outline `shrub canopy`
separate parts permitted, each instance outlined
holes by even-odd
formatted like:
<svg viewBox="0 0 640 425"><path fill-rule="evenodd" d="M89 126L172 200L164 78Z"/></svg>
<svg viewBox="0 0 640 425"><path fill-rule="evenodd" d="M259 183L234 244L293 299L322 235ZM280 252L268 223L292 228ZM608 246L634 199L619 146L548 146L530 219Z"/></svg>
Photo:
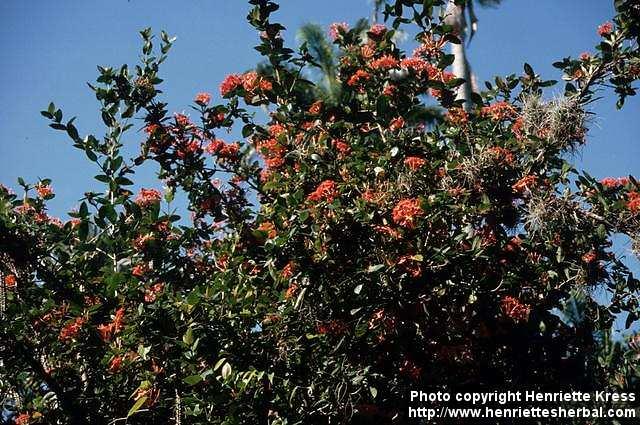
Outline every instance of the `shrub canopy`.
<svg viewBox="0 0 640 425"><path fill-rule="evenodd" d="M615 318L626 313L628 328L638 319L638 281L611 249L613 236L623 234L640 241L640 184L633 177L596 180L568 163L566 154L581 148L587 137L589 105L600 86L614 87L621 107L640 75L638 2L616 0L617 16L597 29L602 38L594 53L556 62L566 82L564 95L550 99L544 92L556 82L543 80L526 64L523 74L497 78L472 98L474 107L466 111L454 92L463 82L446 70L454 58L445 52L447 44L461 42L436 12L444 1L399 1L385 6L386 26L333 24L330 33L339 58L330 73L336 79L330 91L304 77L319 63L304 43L297 51L286 47L279 33L285 28L271 19L279 5L267 0L252 0L248 21L260 34L257 48L266 61L255 70L227 76L219 87L225 102L214 106L208 93L196 95L191 116L170 113L161 98L159 69L174 41L163 32L158 41L145 29L141 62L134 67L102 68L93 88L107 129L103 136L82 135L53 103L41 114L95 165L103 191L87 193L66 223L47 215L47 201L54 196L50 180L20 182L21 194L0 188L1 349L0 390L17 394L21 423L158 423L283 424L405 421L408 390L427 386L448 389L463 385L546 387L552 385L581 389L638 389L638 339L628 344L611 334ZM149 161L158 165L159 186L132 193L136 168ZM407 54L395 44L394 33L405 24L417 32L418 49ZM145 137L139 156L127 160L122 153L142 121ZM177 190L186 194L191 218L181 219L169 205ZM242 141L224 140L231 128L241 128ZM427 121L435 104L444 112L439 120ZM266 121L256 118L261 107L269 111ZM607 302L592 295L605 289Z"/></svg>

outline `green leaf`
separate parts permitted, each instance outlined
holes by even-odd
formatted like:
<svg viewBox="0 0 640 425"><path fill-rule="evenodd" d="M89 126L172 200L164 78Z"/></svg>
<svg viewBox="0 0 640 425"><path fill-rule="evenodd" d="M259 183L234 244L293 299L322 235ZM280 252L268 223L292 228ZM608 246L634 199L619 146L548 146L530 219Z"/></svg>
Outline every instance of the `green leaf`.
<svg viewBox="0 0 640 425"><path fill-rule="evenodd" d="M185 378L183 380L186 384L192 386L197 384L203 381L203 380L202 376L198 374L199 375L192 375Z"/></svg>
<svg viewBox="0 0 640 425"><path fill-rule="evenodd" d="M193 329L190 327L189 327L183 336L183 342L187 345L192 345L194 341Z"/></svg>
<svg viewBox="0 0 640 425"><path fill-rule="evenodd" d="M226 361L226 358L222 358L218 360L214 366L214 371L218 370Z"/></svg>
<svg viewBox="0 0 640 425"><path fill-rule="evenodd" d="M230 364L226 362L222 368L221 373L222 378L226 380L230 376L232 372L232 368Z"/></svg>
<svg viewBox="0 0 640 425"><path fill-rule="evenodd" d="M127 417L129 417L136 413L144 404L147 400L147 397L141 397L136 401L127 414Z"/></svg>
<svg viewBox="0 0 640 425"><path fill-rule="evenodd" d="M369 273L373 273L383 268L384 266L384 264L378 264L376 265L372 265L368 267L367 272Z"/></svg>
<svg viewBox="0 0 640 425"><path fill-rule="evenodd" d="M524 66L524 70L527 75L531 77L534 77L535 75L532 67L527 63L525 63Z"/></svg>

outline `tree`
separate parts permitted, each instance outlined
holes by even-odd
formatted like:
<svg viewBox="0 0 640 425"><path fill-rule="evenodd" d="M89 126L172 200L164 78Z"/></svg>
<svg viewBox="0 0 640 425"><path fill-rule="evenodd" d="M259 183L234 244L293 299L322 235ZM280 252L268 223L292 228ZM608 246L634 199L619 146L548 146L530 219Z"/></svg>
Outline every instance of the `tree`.
<svg viewBox="0 0 640 425"><path fill-rule="evenodd" d="M556 62L568 81L562 97L547 101L542 94L554 82L544 81L526 64L522 75L495 79L466 112L454 92L463 82L446 70L454 58L442 50L459 39L433 11L445 2L399 1L384 9L391 26L373 25L366 36L341 24L331 27L340 54L335 73L340 84L340 102L333 105L313 97L314 85L302 75L314 62L304 48L297 52L283 45L282 26L270 18L279 5L267 0L250 0L249 23L258 31L265 64L256 71L228 75L219 87L225 102L215 106L206 92L194 96L194 118L170 113L161 99L159 70L174 41L163 32L158 45L150 30L143 30L142 62L134 67L102 68L93 89L100 104L106 134L82 136L54 103L41 114L95 165L104 190L87 194L67 223L47 215L46 204L54 195L51 181L19 182L22 194L0 189L0 226L2 337L1 389L19 394L20 423L322 423L406 423L407 390L433 384L452 391L458 385L543 388L551 384L574 390L638 389L638 338L626 343L613 339L611 327L619 312L628 314L628 327L638 319L638 281L611 249L611 237L620 233L639 239L640 185L633 177L596 180L568 163L565 155L584 144L589 117L585 109L598 88L613 86L622 104L640 75L638 7L631 1L616 1L618 16L598 29L602 39L596 54ZM138 165L153 161L167 189L143 188L135 195L130 191ZM421 46L409 57L393 43L394 31L407 24L416 25ZM427 93L448 111L444 122L426 129L418 120ZM136 121L139 117L147 136L136 159L124 159L120 149ZM192 221L183 221L164 204L178 191L186 193ZM243 141L224 141L220 135L231 126L242 126ZM612 302L603 305L591 295L592 288L609 290ZM269 108L268 122L258 123L250 111L257 106Z"/></svg>

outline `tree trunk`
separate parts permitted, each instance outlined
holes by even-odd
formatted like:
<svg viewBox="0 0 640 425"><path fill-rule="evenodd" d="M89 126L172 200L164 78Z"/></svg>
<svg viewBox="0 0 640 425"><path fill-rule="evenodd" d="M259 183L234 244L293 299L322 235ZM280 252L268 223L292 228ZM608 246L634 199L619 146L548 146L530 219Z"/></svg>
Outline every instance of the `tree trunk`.
<svg viewBox="0 0 640 425"><path fill-rule="evenodd" d="M453 27L461 40L461 44L452 44L451 52L454 56L454 61L452 65L453 72L457 78L462 78L466 81L458 89L456 99L464 99L464 109L467 111L471 110L473 104L471 100L471 96L473 89L473 78L470 66L466 56L466 50L465 46L467 25L465 15L465 10L463 6L455 5L454 0L449 1L446 12L447 16L445 22Z"/></svg>

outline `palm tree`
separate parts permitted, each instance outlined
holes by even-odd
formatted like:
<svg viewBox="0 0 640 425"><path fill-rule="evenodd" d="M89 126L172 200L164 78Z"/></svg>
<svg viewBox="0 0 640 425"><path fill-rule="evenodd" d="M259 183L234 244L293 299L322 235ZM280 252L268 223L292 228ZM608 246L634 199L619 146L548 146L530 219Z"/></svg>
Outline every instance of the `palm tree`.
<svg viewBox="0 0 640 425"><path fill-rule="evenodd" d="M335 103L338 101L340 92L340 85L336 77L336 54L333 46L326 37L325 32L321 26L311 23L306 23L298 31L297 36L298 40L304 45L316 64L320 72L319 76L320 80L318 85L320 89L318 95L325 99L330 103Z"/></svg>

